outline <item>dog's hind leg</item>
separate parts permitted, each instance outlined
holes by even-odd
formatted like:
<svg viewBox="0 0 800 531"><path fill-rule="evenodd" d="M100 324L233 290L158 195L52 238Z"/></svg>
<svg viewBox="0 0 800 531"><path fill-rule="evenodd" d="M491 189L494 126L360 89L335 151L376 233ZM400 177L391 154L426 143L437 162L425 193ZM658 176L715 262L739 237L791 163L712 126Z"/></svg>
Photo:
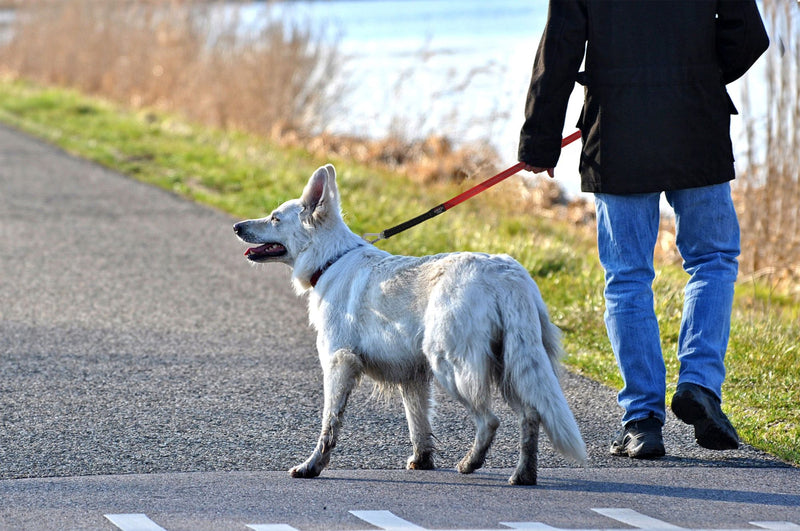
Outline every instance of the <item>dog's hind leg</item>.
<svg viewBox="0 0 800 531"><path fill-rule="evenodd" d="M435 468L433 457L434 447L432 430L430 422L431 392L429 377L422 379L405 382L400 386L401 393L405 409L414 454L408 458L407 469L431 469Z"/></svg>
<svg viewBox="0 0 800 531"><path fill-rule="evenodd" d="M458 304L450 304L451 296L446 296L433 305L426 318L426 327L423 349L435 378L448 393L466 407L472 416L476 430L473 446L456 467L460 473L471 473L483 466L487 452L493 441L500 422L491 410L493 369L491 353L483 335L475 330L486 330L492 328L487 318L476 318L471 311Z"/></svg>
<svg viewBox="0 0 800 531"><path fill-rule="evenodd" d="M472 448L458 464L456 468L460 473L467 474L471 473L483 466L488 450L494 439L496 431L499 425L499 421L489 408L487 403L483 403L478 405L472 404L467 404L472 414L476 429L475 439Z"/></svg>
<svg viewBox="0 0 800 531"><path fill-rule="evenodd" d="M469 474L482 467L485 461L486 454L493 441L499 421L491 410L491 391L489 381L483 381L482 375L488 374L484 370L462 371L457 371L451 362L446 358L445 354L439 354L435 349L428 349L428 356L436 379L448 393L466 407L472 416L476 429L475 439L472 448L458 464L456 468L460 473Z"/></svg>
<svg viewBox="0 0 800 531"><path fill-rule="evenodd" d="M540 417L536 410L527 406L522 406L520 416L520 454L518 464L516 470L509 479L509 483L513 485L535 485L537 481L538 453L538 444Z"/></svg>
<svg viewBox="0 0 800 531"><path fill-rule="evenodd" d="M324 372L324 406L321 433L316 448L310 457L302 464L292 468L289 472L292 477L301 478L312 478L318 476L327 465L330 459L331 452L336 445L344 411L349 397L363 371L363 365L359 357L349 350L342 349L335 352L331 358L329 366Z"/></svg>
<svg viewBox="0 0 800 531"><path fill-rule="evenodd" d="M479 382L465 374L460 374L453 368L452 364L439 359L435 373L438 380L449 393L467 408L473 419L476 430L473 446L456 467L460 473L469 474L482 467L485 461L487 452L492 443L500 420L491 412L491 393L487 382Z"/></svg>

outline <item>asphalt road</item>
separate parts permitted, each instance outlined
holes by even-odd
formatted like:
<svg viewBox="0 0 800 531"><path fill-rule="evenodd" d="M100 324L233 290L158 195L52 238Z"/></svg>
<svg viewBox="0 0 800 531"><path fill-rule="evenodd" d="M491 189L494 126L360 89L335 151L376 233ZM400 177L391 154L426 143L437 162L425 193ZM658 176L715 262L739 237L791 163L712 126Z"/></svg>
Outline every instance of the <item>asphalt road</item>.
<svg viewBox="0 0 800 531"><path fill-rule="evenodd" d="M314 446L321 412L322 383L304 300L293 295L285 266L253 267L242 256L244 247L233 237L231 216L186 201L166 191L147 186L0 126L0 529L54 529L116 529L108 519L63 525L55 523L68 507L91 507L77 499L98 500L98 485L112 484L120 496L137 499L142 507L163 507L166 499L190 503L167 513L184 515L169 529L206 528L189 516L193 501L225 498L213 486L238 485L233 500L252 505L254 496L269 493L283 507L309 507L307 490L331 490L330 499L341 499L340 486L378 495L389 505L422 488L432 508L447 498L448 486L458 486L460 498L481 492L483 508L468 503L461 508L462 519L445 525L438 519L419 524L453 528L463 525L494 525L484 521L490 507L505 509L504 499L520 496L502 485L517 456L516 422L507 407L497 404L502 424L483 473L464 478L450 470L468 448L473 435L471 423L458 405L440 393L436 430L441 470L417 475L401 470L410 451L401 401L370 399L371 386L365 381L351 399L341 439L324 479L300 482L286 478L283 472L304 459ZM632 485L674 481L668 489L677 489L684 476L709 482L699 499L715 501L714 491L728 504L741 500L763 509L799 524L800 477L798 470L750 447L722 453L703 450L694 444L691 429L670 416L665 427L666 458L652 462L609 457L606 450L620 417L613 390L569 373L562 383L589 448L589 468L577 470L554 453L544 436L540 458L544 488L521 490L534 499L552 492L578 498L603 491L593 476L605 478L618 505ZM359 526L348 510L332 503L325 520L300 519L300 529ZM680 495L668 496L682 512L695 513ZM188 485L179 496L162 493L171 485ZM229 522L223 513L202 521ZM105 505L95 511L115 511ZM240 514L234 503L227 510Z"/></svg>

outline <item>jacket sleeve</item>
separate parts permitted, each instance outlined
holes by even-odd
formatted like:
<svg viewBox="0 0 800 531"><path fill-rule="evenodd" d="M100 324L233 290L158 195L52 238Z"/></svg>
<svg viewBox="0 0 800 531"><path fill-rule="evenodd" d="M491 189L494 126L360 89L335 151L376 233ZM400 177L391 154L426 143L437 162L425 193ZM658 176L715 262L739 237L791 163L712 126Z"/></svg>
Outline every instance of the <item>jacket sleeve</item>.
<svg viewBox="0 0 800 531"><path fill-rule="evenodd" d="M767 49L769 45L769 39L757 6L755 0L719 0L717 5L716 38L717 53L725 84L734 81L743 75Z"/></svg>
<svg viewBox="0 0 800 531"><path fill-rule="evenodd" d="M550 0L547 23L536 54L525 109L525 119L520 136L518 160L538 167L554 167L560 155L562 134L568 101L576 81L577 74L584 55L587 33L587 16L584 0Z"/></svg>

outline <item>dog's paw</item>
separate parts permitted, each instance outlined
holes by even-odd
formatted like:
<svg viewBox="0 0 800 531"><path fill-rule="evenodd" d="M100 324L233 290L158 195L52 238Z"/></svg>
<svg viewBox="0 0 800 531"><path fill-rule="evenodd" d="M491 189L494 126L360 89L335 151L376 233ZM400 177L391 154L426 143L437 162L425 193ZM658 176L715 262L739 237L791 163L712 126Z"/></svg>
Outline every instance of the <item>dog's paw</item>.
<svg viewBox="0 0 800 531"><path fill-rule="evenodd" d="M537 485L537 476L535 472L531 473L530 472L522 473L519 471L515 471L513 475L509 478L508 483L511 485L517 485L521 486L526 485Z"/></svg>
<svg viewBox="0 0 800 531"><path fill-rule="evenodd" d="M459 473L464 474L470 474L474 472L478 467L474 466L470 463L462 461L457 464L456 469Z"/></svg>
<svg viewBox="0 0 800 531"><path fill-rule="evenodd" d="M477 461L473 459L472 452L466 456L457 464L456 468L459 473L466 474L470 474L483 466L483 461Z"/></svg>
<svg viewBox="0 0 800 531"><path fill-rule="evenodd" d="M294 478L312 478L316 477L320 474L320 470L317 470L315 467L311 466L307 463L303 463L303 464L296 466L289 470L290 476Z"/></svg>
<svg viewBox="0 0 800 531"><path fill-rule="evenodd" d="M430 455L417 456L413 455L408 459L406 468L410 470L431 470L435 469L434 458Z"/></svg>

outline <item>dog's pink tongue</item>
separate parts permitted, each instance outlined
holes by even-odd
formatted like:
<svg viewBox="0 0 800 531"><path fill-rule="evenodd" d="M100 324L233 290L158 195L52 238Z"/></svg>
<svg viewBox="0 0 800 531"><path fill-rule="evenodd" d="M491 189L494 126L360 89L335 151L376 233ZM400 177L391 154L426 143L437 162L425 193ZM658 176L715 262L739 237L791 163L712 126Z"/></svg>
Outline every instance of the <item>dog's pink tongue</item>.
<svg viewBox="0 0 800 531"><path fill-rule="evenodd" d="M258 247L253 248L249 248L245 251L244 256L248 256L251 254L257 254L266 251L267 247L271 244L265 244Z"/></svg>

